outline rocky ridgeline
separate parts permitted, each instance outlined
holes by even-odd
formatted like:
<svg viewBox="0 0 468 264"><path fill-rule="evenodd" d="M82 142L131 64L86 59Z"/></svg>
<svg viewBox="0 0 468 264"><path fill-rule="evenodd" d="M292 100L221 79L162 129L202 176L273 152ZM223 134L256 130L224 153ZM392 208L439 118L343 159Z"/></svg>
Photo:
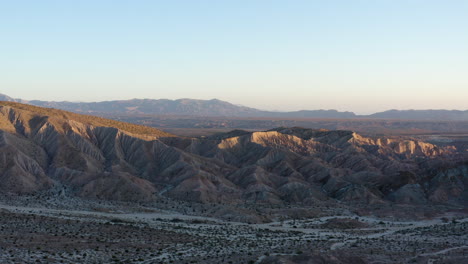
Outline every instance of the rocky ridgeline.
<svg viewBox="0 0 468 264"><path fill-rule="evenodd" d="M33 193L52 188L57 185L64 186L69 194L89 198L134 201L150 201L165 196L175 199L202 202L287 204L292 203L311 205L325 201L339 201L372 204L393 202L415 204L447 203L467 205L468 166L454 162L458 154L453 147L440 147L416 140L395 138L370 138L348 131L333 131L296 128L279 128L263 132L237 131L205 138L181 138L155 129L62 111L2 102L0 108L0 190L5 193Z"/></svg>

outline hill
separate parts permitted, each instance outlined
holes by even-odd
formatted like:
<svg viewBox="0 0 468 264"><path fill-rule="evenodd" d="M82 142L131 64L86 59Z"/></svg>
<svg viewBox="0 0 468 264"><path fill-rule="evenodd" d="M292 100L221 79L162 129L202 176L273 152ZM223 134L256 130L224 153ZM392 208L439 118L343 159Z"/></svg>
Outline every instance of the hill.
<svg viewBox="0 0 468 264"><path fill-rule="evenodd" d="M374 138L364 137L351 131L339 130L334 131L297 128L281 128L260 132L239 131L200 139L176 137L156 129L62 111L3 101L0 105L0 190L4 193L32 193L52 191L58 195L76 196L97 199L133 201L150 201L160 199L162 195L178 200L194 202L234 204L245 203L274 204L308 204L341 202L367 204L386 204L390 202L418 205L446 203L467 205L466 165L458 163L457 153L453 147L440 147L413 139L401 138Z"/></svg>
<svg viewBox="0 0 468 264"><path fill-rule="evenodd" d="M112 127L128 133L138 137L147 138L169 137L173 135L151 127L116 121L111 119L107 119L95 116L78 114L57 109L51 108L46 108L25 104L13 102L6 102L0 102L1 111L8 112L10 116L17 116L22 118L20 125L25 127L23 129L31 130L31 126L24 126L26 122L30 125L34 125L34 120L46 122L53 125L58 128L67 126L69 121L77 122L87 126L102 127ZM0 129L5 130L13 130L8 124L6 127L0 126ZM2 122L2 124L7 124L7 122Z"/></svg>
<svg viewBox="0 0 468 264"><path fill-rule="evenodd" d="M0 94L0 101L16 102L20 102L22 100L18 99L15 99L3 94Z"/></svg>

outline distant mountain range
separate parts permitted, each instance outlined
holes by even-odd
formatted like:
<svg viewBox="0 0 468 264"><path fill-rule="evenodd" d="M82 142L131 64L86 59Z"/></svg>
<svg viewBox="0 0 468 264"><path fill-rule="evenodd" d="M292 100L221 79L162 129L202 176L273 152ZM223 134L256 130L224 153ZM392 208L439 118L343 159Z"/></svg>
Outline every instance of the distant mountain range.
<svg viewBox="0 0 468 264"><path fill-rule="evenodd" d="M422 120L443 120L464 121L468 120L468 110L463 111L457 110L389 110L383 112L372 114L366 117L382 119L399 119Z"/></svg>
<svg viewBox="0 0 468 264"><path fill-rule="evenodd" d="M0 101L14 102L27 103L27 101L20 99L16 99L0 93Z"/></svg>
<svg viewBox="0 0 468 264"><path fill-rule="evenodd" d="M335 110L306 110L287 112L283 112L265 111L253 108L237 105L216 99L208 100L184 99L173 100L165 99L139 99L93 102L73 102L61 101L63 102L33 100L29 101L12 98L4 94L0 94L0 101L6 101L23 103L43 107L60 109L78 113L93 114L106 114L119 115L123 114L156 115L206 116L247 117L297 118L327 118L346 119L361 118L384 119L425 120L433 120L468 121L468 110L464 111L456 110L390 110L369 115L357 115L352 112L342 112Z"/></svg>

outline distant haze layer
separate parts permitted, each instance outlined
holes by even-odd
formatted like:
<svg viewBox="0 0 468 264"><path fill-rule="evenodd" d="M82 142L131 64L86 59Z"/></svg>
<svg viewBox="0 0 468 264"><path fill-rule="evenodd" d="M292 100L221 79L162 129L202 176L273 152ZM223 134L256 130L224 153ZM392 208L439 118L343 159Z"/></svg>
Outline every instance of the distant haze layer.
<svg viewBox="0 0 468 264"><path fill-rule="evenodd" d="M229 117L251 117L286 118L324 118L347 119L360 118L383 119L429 120L460 121L468 121L468 110L463 111L457 110L389 110L368 115L358 115L352 112L347 111L327 110L320 109L283 112L266 111L234 104L216 99L207 100L185 99L172 100L164 99L138 99L111 101L93 102L86 103L61 101L62 102L32 100L30 101L12 98L6 95L0 94L0 101L18 102L37 106L60 109L80 113L114 115L164 115L214 117L218 116Z"/></svg>

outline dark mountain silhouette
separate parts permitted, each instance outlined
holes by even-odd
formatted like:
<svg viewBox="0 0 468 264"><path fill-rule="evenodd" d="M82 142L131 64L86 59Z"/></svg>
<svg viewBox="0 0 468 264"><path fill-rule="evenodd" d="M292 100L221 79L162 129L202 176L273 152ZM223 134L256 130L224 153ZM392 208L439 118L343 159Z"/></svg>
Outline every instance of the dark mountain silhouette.
<svg viewBox="0 0 468 264"><path fill-rule="evenodd" d="M20 99L15 99L6 95L0 94L0 101L8 101L24 103L42 107L55 108L78 113L89 114L120 115L167 115L190 116L223 117L261 117L284 118L325 118L346 119L361 118L384 119L425 120L468 121L468 110L464 111L456 110L392 110L376 113L369 115L357 115L352 112L342 112L335 110L305 110L286 112L265 111L248 107L236 105L216 99L208 100L184 99L173 100L163 99L138 99L96 102L69 102L43 101L35 100L27 101Z"/></svg>
<svg viewBox="0 0 468 264"><path fill-rule="evenodd" d="M209 100L181 99L176 100L160 99L156 100L150 99L131 99L133 100L110 101L87 103L58 102L36 101L29 101L28 103L36 106L49 107L82 113L103 113L126 114L148 114L171 115L206 116L252 116L259 115L262 111L255 109L241 106L237 106L230 103L215 99Z"/></svg>
<svg viewBox="0 0 468 264"><path fill-rule="evenodd" d="M55 108L78 113L91 114L111 114L115 115L124 114L172 115L191 116L217 116L240 117L300 117L333 118L350 118L356 115L350 112L341 112L334 110L307 110L291 112L278 112L264 111L248 107L235 105L227 102L216 99L208 100L184 99L173 100L163 99L138 99L95 102L70 102L64 101L60 102L35 100L27 101L16 99L0 94L0 101L9 101L20 102L42 107Z"/></svg>

